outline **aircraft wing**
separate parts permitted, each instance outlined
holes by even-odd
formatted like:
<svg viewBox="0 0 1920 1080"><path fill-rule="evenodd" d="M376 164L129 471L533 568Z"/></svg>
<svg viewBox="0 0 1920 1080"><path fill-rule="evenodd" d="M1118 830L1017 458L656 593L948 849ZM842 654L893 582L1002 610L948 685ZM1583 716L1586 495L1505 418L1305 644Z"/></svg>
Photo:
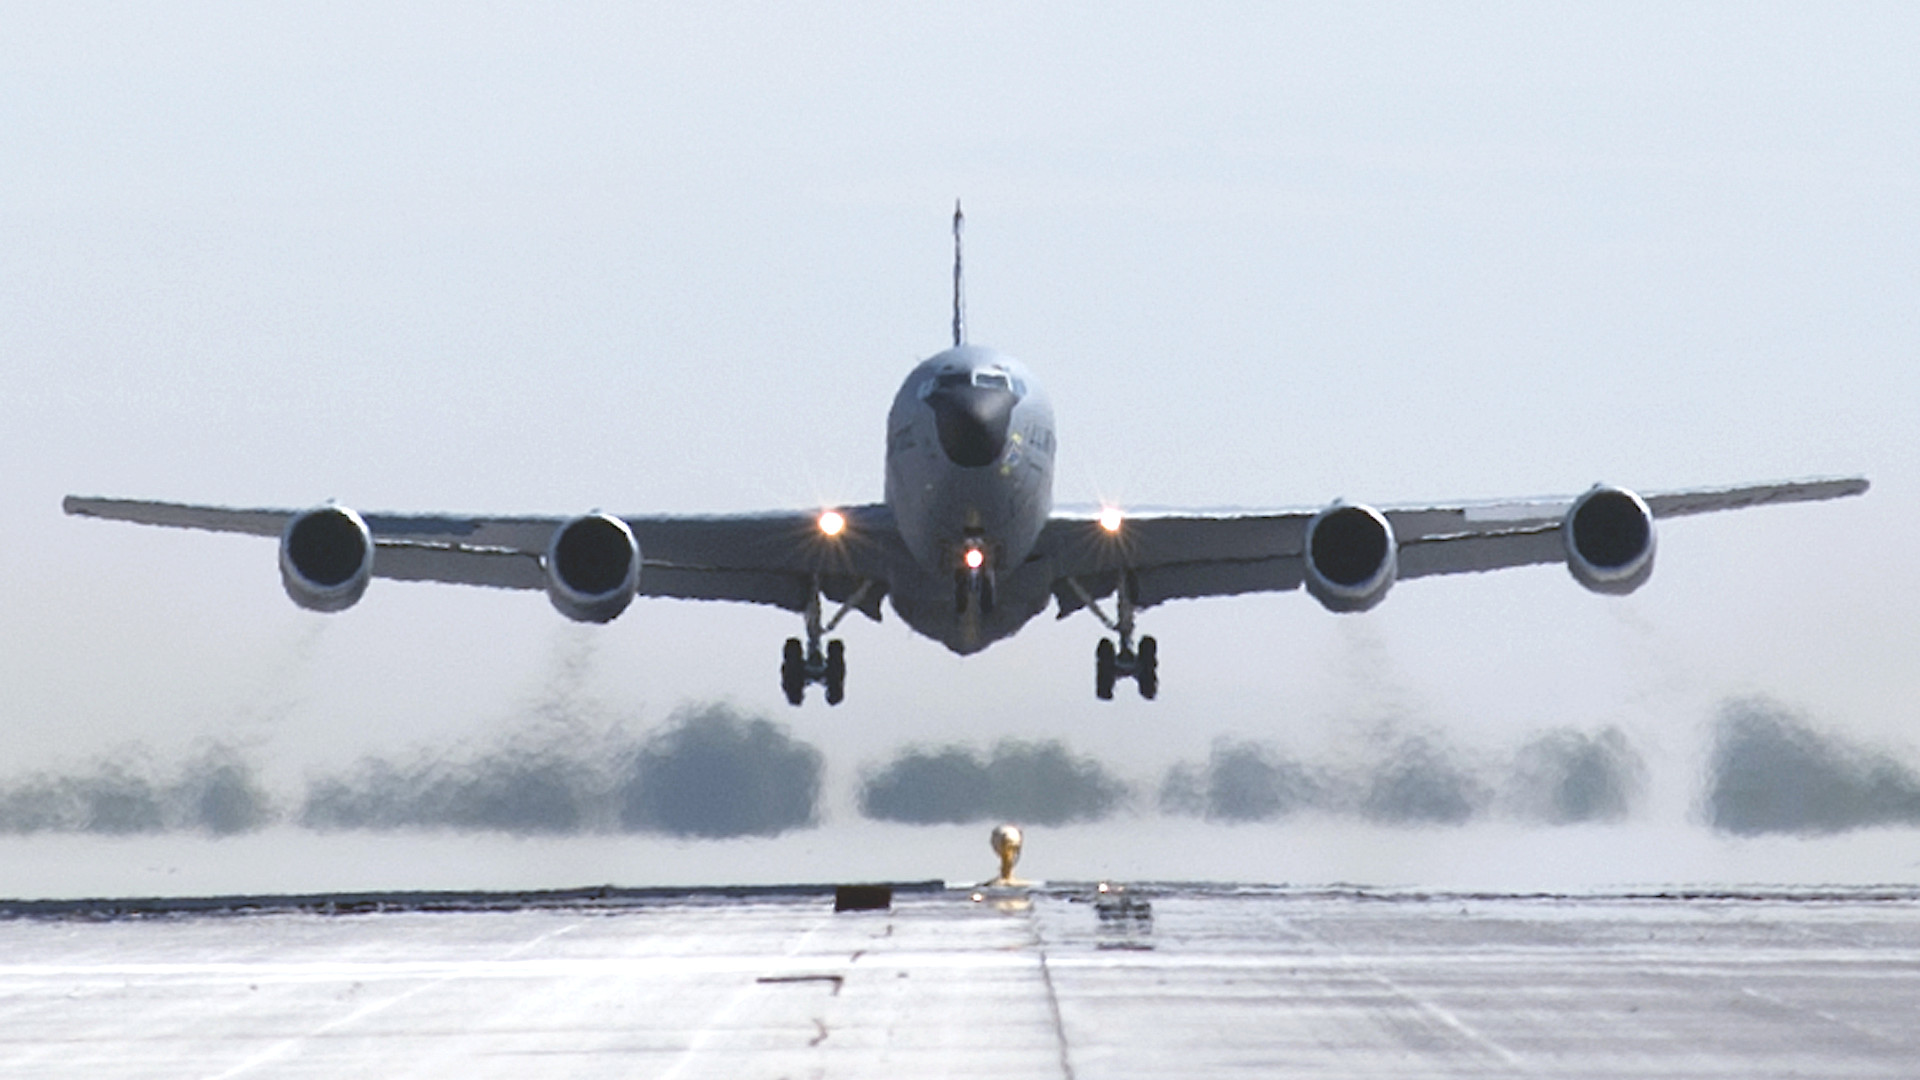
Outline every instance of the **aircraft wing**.
<svg viewBox="0 0 1920 1080"><path fill-rule="evenodd" d="M814 512L689 516L625 516L643 555L638 595L761 603L798 611L805 609L816 577L827 600L843 601L868 583L858 607L877 618L889 571L902 548L889 510L879 504L842 509L848 524L842 535L830 541L820 533ZM499 517L370 513L362 515L376 544L374 577L516 589L546 589L543 558L554 533L568 518L541 516ZM115 499L67 497L63 508L69 514L144 524L279 537L300 510L230 508Z"/></svg>
<svg viewBox="0 0 1920 1080"><path fill-rule="evenodd" d="M1112 592L1122 569L1134 573L1138 607L1168 600L1290 590L1303 584L1305 530L1317 508L1270 511L1145 512L1127 515L1117 532L1102 527L1097 510L1056 513L1043 530L1039 548L1052 560L1056 595L1063 615ZM1399 579L1482 571L1566 561L1561 524L1578 496L1383 508L1398 541ZM1656 519L1780 503L1823 500L1865 493L1869 482L1859 478L1833 478L1656 493L1642 496Z"/></svg>

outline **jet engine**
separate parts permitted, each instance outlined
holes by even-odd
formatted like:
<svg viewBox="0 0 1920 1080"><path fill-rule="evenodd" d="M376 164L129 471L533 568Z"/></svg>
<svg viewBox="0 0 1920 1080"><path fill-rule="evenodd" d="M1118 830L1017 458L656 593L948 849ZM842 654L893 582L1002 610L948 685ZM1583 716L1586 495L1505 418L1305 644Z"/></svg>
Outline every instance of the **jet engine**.
<svg viewBox="0 0 1920 1080"><path fill-rule="evenodd" d="M572 519L557 529L549 545L545 562L548 595L554 607L569 619L582 622L607 623L622 613L636 594L641 561L639 546L629 527L619 519L599 512Z"/></svg>
<svg viewBox="0 0 1920 1080"><path fill-rule="evenodd" d="M302 608L323 612L337 612L353 606L363 596L373 572L374 543L366 523L355 511L330 504L294 516L282 532L279 562L283 584L289 597Z"/></svg>
<svg viewBox="0 0 1920 1080"><path fill-rule="evenodd" d="M1305 581L1308 592L1330 611L1343 613L1369 610L1382 600L1397 576L1397 546L1390 523L1379 511L1367 506L1336 503L1318 512L1308 523L1305 538Z"/></svg>
<svg viewBox="0 0 1920 1080"><path fill-rule="evenodd" d="M1636 493L1622 488L1597 485L1574 502L1561 525L1569 570L1577 581L1591 591L1613 595L1626 595L1645 583L1651 574L1655 551L1655 533L1651 509Z"/></svg>

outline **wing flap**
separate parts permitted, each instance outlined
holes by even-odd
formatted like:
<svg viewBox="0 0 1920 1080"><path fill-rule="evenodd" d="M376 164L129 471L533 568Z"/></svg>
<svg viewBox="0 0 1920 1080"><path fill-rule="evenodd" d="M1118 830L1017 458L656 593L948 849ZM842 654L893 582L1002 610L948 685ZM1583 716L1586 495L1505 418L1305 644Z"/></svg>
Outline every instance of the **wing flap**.
<svg viewBox="0 0 1920 1080"><path fill-rule="evenodd" d="M724 570L645 563L640 576L638 595L665 598L744 602L771 605L791 611L803 611L808 604L810 579L790 573L744 570Z"/></svg>
<svg viewBox="0 0 1920 1080"><path fill-rule="evenodd" d="M1296 555L1267 559L1175 564L1151 568L1136 574L1138 606L1147 607L1171 599L1229 596L1249 593L1288 591L1299 587L1303 580L1303 560Z"/></svg>
<svg viewBox="0 0 1920 1080"><path fill-rule="evenodd" d="M1398 578L1403 580L1437 575L1482 572L1522 566L1565 562L1566 556L1559 526L1555 525L1521 532L1470 534L1436 537L1401 544L1398 550L1399 569Z"/></svg>
<svg viewBox="0 0 1920 1080"><path fill-rule="evenodd" d="M486 549L398 543L379 544L374 563L374 576L388 580L420 581L522 590L545 590L547 582L540 558L506 549ZM794 611L805 610L811 578L787 572L709 569L645 561L639 578L638 595L664 598L764 603Z"/></svg>
<svg viewBox="0 0 1920 1080"><path fill-rule="evenodd" d="M1575 500L1571 498L1550 498L1444 507L1393 508L1382 511L1393 527L1396 540L1403 545L1438 538L1453 538L1475 535L1497 535L1532 531L1544 526L1556 528Z"/></svg>
<svg viewBox="0 0 1920 1080"><path fill-rule="evenodd" d="M546 587L544 571L539 558L518 551L496 548L468 548L397 543L377 543L373 569L374 577L392 580L437 582L498 588L539 590Z"/></svg>
<svg viewBox="0 0 1920 1080"><path fill-rule="evenodd" d="M1300 554L1307 520L1313 515L1307 511L1280 511L1269 513L1146 514L1126 518L1117 532L1108 532L1093 516L1061 515L1048 521L1038 546L1053 559L1057 574L1079 576L1130 568L1138 570L1198 563L1251 563Z"/></svg>
<svg viewBox="0 0 1920 1080"><path fill-rule="evenodd" d="M424 547L507 550L542 558L555 531L566 519L555 517L478 517L458 515L421 515L386 513L369 513L361 515L378 542L392 541Z"/></svg>
<svg viewBox="0 0 1920 1080"><path fill-rule="evenodd" d="M722 570L783 571L800 574L848 574L867 577L879 577L899 542L890 511L880 504L843 508L845 527L840 536L829 538L820 532L817 513L791 512L725 516L625 517L647 560L683 566Z"/></svg>

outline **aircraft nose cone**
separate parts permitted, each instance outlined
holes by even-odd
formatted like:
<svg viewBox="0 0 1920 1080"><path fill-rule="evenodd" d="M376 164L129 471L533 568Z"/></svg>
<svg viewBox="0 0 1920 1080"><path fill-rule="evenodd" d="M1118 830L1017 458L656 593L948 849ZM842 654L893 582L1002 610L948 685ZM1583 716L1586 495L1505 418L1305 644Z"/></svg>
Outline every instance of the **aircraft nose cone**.
<svg viewBox="0 0 1920 1080"><path fill-rule="evenodd" d="M935 410L938 434L943 450L951 461L963 467L978 467L990 464L1000 456L1008 436L1011 414L1018 398L1011 390L993 387L956 386L941 388L928 395L927 402Z"/></svg>

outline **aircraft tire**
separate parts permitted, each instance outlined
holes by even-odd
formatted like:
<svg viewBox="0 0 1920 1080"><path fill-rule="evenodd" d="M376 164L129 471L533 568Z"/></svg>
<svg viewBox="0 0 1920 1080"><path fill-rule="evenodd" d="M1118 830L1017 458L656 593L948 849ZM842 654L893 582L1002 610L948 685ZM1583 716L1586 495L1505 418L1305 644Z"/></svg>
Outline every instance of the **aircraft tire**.
<svg viewBox="0 0 1920 1080"><path fill-rule="evenodd" d="M790 704L796 706L801 705L804 699L806 679L802 643L796 638L789 638L785 643L781 668L781 683L783 692Z"/></svg>
<svg viewBox="0 0 1920 1080"><path fill-rule="evenodd" d="M837 638L827 643L826 656L826 665L824 678L826 702L830 705L838 705L844 698L844 691L846 671L845 652L843 642Z"/></svg>
<svg viewBox="0 0 1920 1080"><path fill-rule="evenodd" d="M1099 700L1111 700L1117 673L1116 649L1112 639L1102 638L1098 643L1096 649L1096 695Z"/></svg>
<svg viewBox="0 0 1920 1080"><path fill-rule="evenodd" d="M1157 640L1151 636L1145 636L1140 640L1137 653L1135 680L1142 699L1152 700L1156 697L1158 688L1157 661Z"/></svg>

